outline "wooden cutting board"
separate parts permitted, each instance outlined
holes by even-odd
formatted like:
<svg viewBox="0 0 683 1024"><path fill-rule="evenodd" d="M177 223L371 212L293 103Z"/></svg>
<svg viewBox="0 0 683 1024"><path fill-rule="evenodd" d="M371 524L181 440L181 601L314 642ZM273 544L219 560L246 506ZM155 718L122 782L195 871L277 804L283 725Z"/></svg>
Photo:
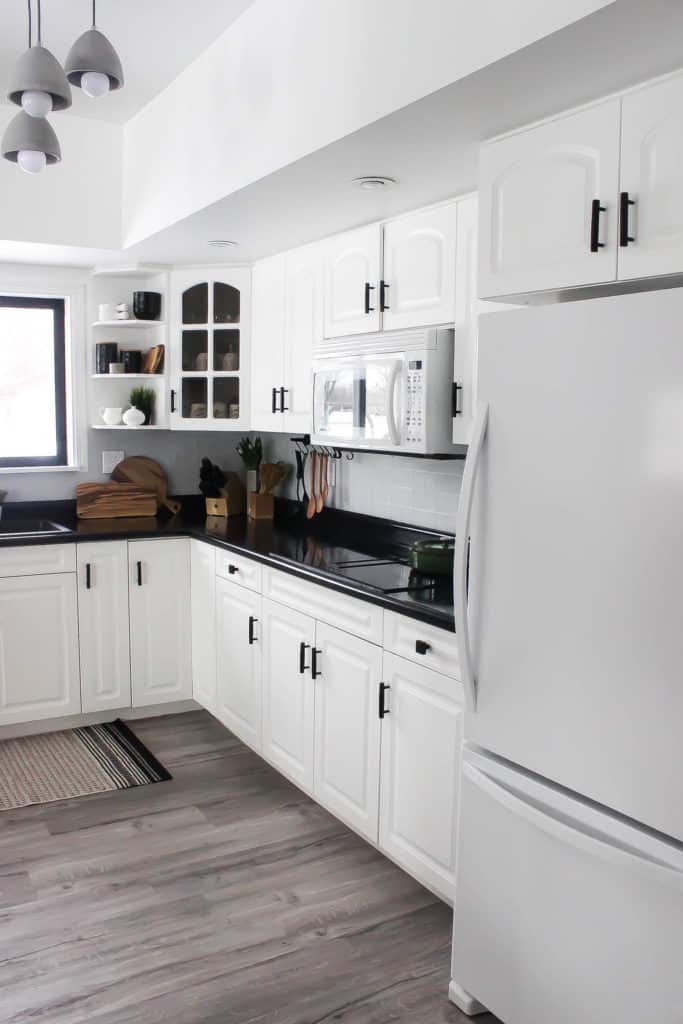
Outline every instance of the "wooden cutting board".
<svg viewBox="0 0 683 1024"><path fill-rule="evenodd" d="M158 462L146 456L132 456L121 461L112 472L111 479L116 482L133 484L145 489L151 489L156 495L159 503L167 508L174 515L178 513L181 507L180 503L168 498L167 493L168 484L166 472Z"/></svg>
<svg viewBox="0 0 683 1024"><path fill-rule="evenodd" d="M133 484L112 483L108 484L84 483L76 486L76 509L78 517L84 519L101 519L131 517L156 517L158 505L157 496L152 488L145 489Z"/></svg>

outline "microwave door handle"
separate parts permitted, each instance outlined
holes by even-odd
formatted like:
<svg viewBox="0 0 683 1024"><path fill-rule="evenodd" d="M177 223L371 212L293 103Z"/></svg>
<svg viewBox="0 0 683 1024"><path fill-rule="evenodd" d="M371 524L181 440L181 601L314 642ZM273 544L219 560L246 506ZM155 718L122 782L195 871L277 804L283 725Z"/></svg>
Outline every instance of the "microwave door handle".
<svg viewBox="0 0 683 1024"><path fill-rule="evenodd" d="M468 601L468 558L471 515L477 472L487 431L489 415L489 404L483 404L477 411L471 440L466 459L456 524L454 584L455 624L460 659L461 675L466 701L466 710L476 711L476 679L472 659L469 628Z"/></svg>
<svg viewBox="0 0 683 1024"><path fill-rule="evenodd" d="M395 403L397 387L399 380L399 375L401 367L401 363L397 361L393 366L389 383L387 390L386 403L386 415L390 438L393 445L400 446L401 441L400 434L396 421L395 408Z"/></svg>

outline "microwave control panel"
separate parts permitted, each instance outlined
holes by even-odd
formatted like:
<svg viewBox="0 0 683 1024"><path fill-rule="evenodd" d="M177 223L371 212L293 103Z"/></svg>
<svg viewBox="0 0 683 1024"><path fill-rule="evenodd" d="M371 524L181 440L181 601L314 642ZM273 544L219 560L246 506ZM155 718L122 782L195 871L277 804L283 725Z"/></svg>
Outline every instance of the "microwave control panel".
<svg viewBox="0 0 683 1024"><path fill-rule="evenodd" d="M421 443L424 437L424 362L419 358L408 362L406 381L407 385L407 392L405 408L405 438L408 443Z"/></svg>

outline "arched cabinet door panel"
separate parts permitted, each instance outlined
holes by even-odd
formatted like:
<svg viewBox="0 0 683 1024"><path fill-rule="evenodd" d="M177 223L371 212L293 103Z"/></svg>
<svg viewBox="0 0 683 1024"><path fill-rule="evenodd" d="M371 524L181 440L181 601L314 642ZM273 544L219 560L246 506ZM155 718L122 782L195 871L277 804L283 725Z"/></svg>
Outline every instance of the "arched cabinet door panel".
<svg viewBox="0 0 683 1024"><path fill-rule="evenodd" d="M620 101L616 99L482 146L480 161L480 230L479 295L483 298L556 290L616 280L617 260Z"/></svg>
<svg viewBox="0 0 683 1024"><path fill-rule="evenodd" d="M450 323L455 320L456 203L450 203L391 221L384 226L383 310L383 329L387 330Z"/></svg>
<svg viewBox="0 0 683 1024"><path fill-rule="evenodd" d="M325 258L325 275L324 332L326 338L379 331L381 324L379 285L381 268L381 227L374 224L363 228L336 236L328 241Z"/></svg>

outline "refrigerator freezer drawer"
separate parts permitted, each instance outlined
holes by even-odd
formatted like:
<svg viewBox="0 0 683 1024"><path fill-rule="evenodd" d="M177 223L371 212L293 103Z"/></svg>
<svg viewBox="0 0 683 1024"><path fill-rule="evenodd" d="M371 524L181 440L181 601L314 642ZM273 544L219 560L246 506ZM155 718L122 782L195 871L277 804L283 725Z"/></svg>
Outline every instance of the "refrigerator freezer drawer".
<svg viewBox="0 0 683 1024"><path fill-rule="evenodd" d="M454 925L453 981L508 1024L602 1024L606 1022L678 1024L683 1020L683 847L498 761L466 747L463 768Z"/></svg>

